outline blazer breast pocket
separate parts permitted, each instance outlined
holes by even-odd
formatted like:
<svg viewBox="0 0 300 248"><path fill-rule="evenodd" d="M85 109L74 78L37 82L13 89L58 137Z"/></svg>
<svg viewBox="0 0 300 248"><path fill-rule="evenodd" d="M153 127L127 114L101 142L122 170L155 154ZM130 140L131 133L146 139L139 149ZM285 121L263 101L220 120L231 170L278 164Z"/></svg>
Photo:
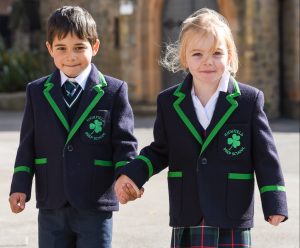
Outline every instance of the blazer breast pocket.
<svg viewBox="0 0 300 248"><path fill-rule="evenodd" d="M110 133L111 120L110 116L110 112L107 110L93 110L90 114L84 121L82 125L81 130L80 132L82 141L89 144L95 144L106 143L109 141Z"/></svg>
<svg viewBox="0 0 300 248"><path fill-rule="evenodd" d="M231 160L248 159L250 158L251 144L251 133L250 135L251 130L249 124L225 124L222 128L219 133L218 140L218 154L222 160Z"/></svg>

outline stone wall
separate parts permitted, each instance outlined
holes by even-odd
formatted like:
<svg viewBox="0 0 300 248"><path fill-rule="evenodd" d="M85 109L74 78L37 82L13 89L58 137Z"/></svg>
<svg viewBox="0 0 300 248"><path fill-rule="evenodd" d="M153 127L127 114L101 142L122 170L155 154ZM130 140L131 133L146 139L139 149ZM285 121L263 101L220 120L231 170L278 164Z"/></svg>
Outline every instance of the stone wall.
<svg viewBox="0 0 300 248"><path fill-rule="evenodd" d="M299 103L300 99L299 78L299 0L218 0L219 9L229 22L238 48L240 64L237 76L238 80L254 86L262 90L265 95L265 108L269 117L274 118L281 116L299 118ZM158 64L161 46L161 14L164 7L165 0L130 0L132 10L127 13L120 12L120 4L127 4L128 0L63 0L57 1L39 0L42 31L30 35L22 30L18 30L15 34L15 47L22 49L29 49L31 38L36 37L36 44L40 44L40 50L46 54L45 41L46 24L48 16L57 8L64 5L79 5L87 9L93 16L98 26L98 31L101 43L100 51L92 60L102 72L122 79L128 83L130 100L136 106L140 105L153 107L158 93L162 88L161 69ZM49 64L53 64L50 57Z"/></svg>
<svg viewBox="0 0 300 248"><path fill-rule="evenodd" d="M300 101L299 69L299 29L300 25L299 20L299 0L284 0L282 5L283 9L282 13L283 15L283 26L284 30L283 39L283 71L283 78L284 84L282 97L283 105L283 115L290 118L299 119L300 115L299 113Z"/></svg>

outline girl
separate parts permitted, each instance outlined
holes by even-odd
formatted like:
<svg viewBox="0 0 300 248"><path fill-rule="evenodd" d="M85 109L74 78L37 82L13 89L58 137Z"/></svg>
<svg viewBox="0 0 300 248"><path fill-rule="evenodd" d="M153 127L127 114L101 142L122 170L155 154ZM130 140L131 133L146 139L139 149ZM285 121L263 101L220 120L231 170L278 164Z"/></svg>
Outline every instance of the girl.
<svg viewBox="0 0 300 248"><path fill-rule="evenodd" d="M154 129L154 141L142 150L139 156L127 165L118 173L119 177L114 188L121 203L140 197L141 193L138 189L153 175L168 167L168 177L170 212L170 224L173 228L171 247L251 247L250 230L253 226L254 202L254 172L259 186L265 220L274 226L285 220L288 215L284 182L276 150L267 118L263 110L264 94L257 89L237 82L234 78L238 68L238 57L232 34L224 17L214 11L205 8L198 10L183 22L178 42L168 47L163 63L165 67L173 71L186 70L188 74L183 82L160 93L157 102L157 113Z"/></svg>

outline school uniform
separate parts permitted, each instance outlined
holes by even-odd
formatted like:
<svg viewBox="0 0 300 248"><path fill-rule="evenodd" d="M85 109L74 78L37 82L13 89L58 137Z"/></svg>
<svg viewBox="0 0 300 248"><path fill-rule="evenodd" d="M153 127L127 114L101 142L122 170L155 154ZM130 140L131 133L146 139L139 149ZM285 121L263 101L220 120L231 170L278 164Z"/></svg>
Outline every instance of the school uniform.
<svg viewBox="0 0 300 248"><path fill-rule="evenodd" d="M137 143L133 133L133 114L128 100L126 83L111 77L105 76L92 64L85 86L75 109L68 107L64 100L61 84L60 70L56 70L52 75L41 78L28 84L27 89L27 100L21 130L20 143L17 153L11 188L11 193L21 192L26 194L26 201L30 201L32 181L35 175L37 208L47 211L61 209L70 205L74 210L84 211L88 210L111 214L112 211L118 210L118 201L114 192L114 174L125 164L136 156Z"/></svg>
<svg viewBox="0 0 300 248"><path fill-rule="evenodd" d="M157 102L157 114L154 126L154 141L148 146L142 149L139 156L128 164L118 173L128 175L140 188L153 175L168 167L168 179L170 211L170 226L175 227L188 227L199 226L204 218L207 226L229 229L234 228L247 229L253 227L254 201L254 175L259 186L265 219L272 215L279 215L288 216L284 181L272 135L266 116L263 110L263 93L257 89L237 82L231 77L228 83L227 93L220 91L211 121L206 130L201 126L195 112L191 94L192 84L192 77L189 73L183 83L172 87L159 94Z"/></svg>

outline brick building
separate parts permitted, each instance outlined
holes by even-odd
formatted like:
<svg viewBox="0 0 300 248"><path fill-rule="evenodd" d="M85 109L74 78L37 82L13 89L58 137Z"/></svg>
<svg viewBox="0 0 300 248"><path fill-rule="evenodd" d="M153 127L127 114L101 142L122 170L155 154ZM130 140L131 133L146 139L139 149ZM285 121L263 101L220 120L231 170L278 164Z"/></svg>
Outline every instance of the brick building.
<svg viewBox="0 0 300 248"><path fill-rule="evenodd" d="M20 18L24 18L26 25L20 25L14 29L13 47L25 49L38 49L44 52L45 29L47 17L55 8L65 5L79 5L90 11L97 23L101 42L101 49L99 54L95 57L94 62L103 72L123 79L128 82L130 89L130 99L136 111L155 109L156 95L163 89L178 82L184 76L180 74L175 76L161 69L158 63L165 43L175 40L178 36L180 24L188 15L197 9L203 7L213 8L221 13L228 19L235 38L239 53L240 65L237 79L254 86L264 91L266 109L270 118L280 117L299 118L299 110L300 93L299 84L299 0L163 0L62 0L58 1L42 0L21 0L28 7L21 10ZM13 15L14 11L7 13L0 13L0 17L4 15ZM6 2L12 3L12 1L2 0L1 3ZM15 4L21 1L15 0Z"/></svg>

